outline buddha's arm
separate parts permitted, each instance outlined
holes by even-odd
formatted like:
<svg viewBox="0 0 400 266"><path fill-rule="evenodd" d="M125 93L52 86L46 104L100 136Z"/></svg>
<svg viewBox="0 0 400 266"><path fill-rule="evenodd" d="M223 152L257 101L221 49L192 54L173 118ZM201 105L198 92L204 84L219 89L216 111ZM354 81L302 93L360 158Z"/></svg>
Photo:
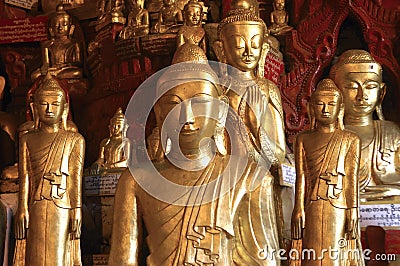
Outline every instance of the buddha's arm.
<svg viewBox="0 0 400 266"><path fill-rule="evenodd" d="M78 42L77 41L74 45L74 50L71 60L72 58L72 60L71 64L72 63L75 65L80 66L82 62L81 49L81 48Z"/></svg>
<svg viewBox="0 0 400 266"><path fill-rule="evenodd" d="M19 193L18 208L17 213L15 217L15 234L17 239L22 239L26 237L26 229L28 228L29 224L28 202L29 198L29 179L28 168L29 152L27 146L27 134L23 134L20 138L19 147L19 162L18 166L19 178L20 185L19 186Z"/></svg>
<svg viewBox="0 0 400 266"><path fill-rule="evenodd" d="M131 175L129 170L126 170L121 176L117 186L114 204L113 227L112 233L111 248L109 260L109 266L118 266L122 265L127 266L138 266L140 262L138 262L140 238L140 223L141 219L139 216L137 198L135 192L135 180Z"/></svg>
<svg viewBox="0 0 400 266"><path fill-rule="evenodd" d="M122 155L120 158L121 158L121 160L113 163L112 166L116 168L119 167L127 167L127 163L129 162L131 147L129 139L125 139L124 142L124 147L122 151L123 154Z"/></svg>
<svg viewBox="0 0 400 266"><path fill-rule="evenodd" d="M76 239L79 239L81 234L81 224L82 220L81 216L82 198L82 179L84 163L85 151L85 142L83 137L79 135L75 143L71 153L71 157L69 158L70 178L73 181L69 183L73 186L71 189L73 192L70 198L72 204L71 217L70 216L71 231Z"/></svg>
<svg viewBox="0 0 400 266"><path fill-rule="evenodd" d="M352 239L356 238L358 233L357 231L358 215L357 210L359 198L359 181L358 174L361 152L361 146L359 138L354 137L354 139L351 144L345 161L348 166L346 172L346 185L345 189L349 191L349 193L345 193L347 202L350 208L346 210L346 231Z"/></svg>
<svg viewBox="0 0 400 266"><path fill-rule="evenodd" d="M284 125L283 118L280 111L274 106L271 104L269 105L275 124L275 142L276 146L275 155L279 162L283 162L285 158L286 152L286 142L285 138Z"/></svg>
<svg viewBox="0 0 400 266"><path fill-rule="evenodd" d="M302 135L299 135L296 140L295 147L296 174L295 195L295 201L291 224L292 238L295 239L302 239L302 230L305 226L305 222L304 201L306 192L305 171L306 161Z"/></svg>
<svg viewBox="0 0 400 266"><path fill-rule="evenodd" d="M144 25L149 26L150 24L149 12L146 10L145 9L143 14L142 21L142 25Z"/></svg>

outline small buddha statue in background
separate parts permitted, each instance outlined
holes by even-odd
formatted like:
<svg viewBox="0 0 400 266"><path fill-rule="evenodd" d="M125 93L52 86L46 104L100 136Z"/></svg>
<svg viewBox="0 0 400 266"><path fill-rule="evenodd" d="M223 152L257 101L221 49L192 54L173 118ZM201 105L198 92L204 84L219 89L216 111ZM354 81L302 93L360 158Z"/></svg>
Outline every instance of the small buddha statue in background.
<svg viewBox="0 0 400 266"><path fill-rule="evenodd" d="M163 0L163 5L159 12L159 14L157 22L156 22L151 30L152 33L176 33L178 30L178 23L182 23L183 21L182 11L179 8L176 3L176 0Z"/></svg>
<svg viewBox="0 0 400 266"><path fill-rule="evenodd" d="M83 138L79 133L67 130L66 114L69 108L66 99L66 94L57 81L48 74L34 94L33 101L35 129L20 135L19 146L19 177L20 183L18 209L15 216L15 235L17 240L26 240L26 249L24 250L22 245L16 245L14 265L50 265L54 266L75 265L81 265L79 240L81 231L82 179L85 143Z"/></svg>
<svg viewBox="0 0 400 266"><path fill-rule="evenodd" d="M256 163L246 157L237 157L227 154L224 147L212 141L221 139L216 135L224 132L217 129L224 126L228 106L217 76L209 65L204 51L196 45L187 43L177 48L171 68L161 75L157 83L156 91L158 99L154 106L157 123L170 139L169 151L163 150L163 155L156 161L144 163L124 172L118 182L115 199L112 237L109 266L130 265L145 265L139 262L144 240L149 248L146 266L192 265L280 265L275 259L260 255L262 249L269 246L271 240L266 235L269 221L260 218L265 212L268 204L266 199L265 181L251 187L255 180L266 178L263 171L256 171ZM237 210L246 208L247 212L243 213ZM202 115L195 112L203 109Z"/></svg>
<svg viewBox="0 0 400 266"><path fill-rule="evenodd" d="M191 0L184 6L183 13L184 21L184 25L180 27L177 36L177 48L185 43L191 43L200 46L206 52L206 47L205 32L202 26L203 10L203 6L196 0Z"/></svg>
<svg viewBox="0 0 400 266"><path fill-rule="evenodd" d="M360 191L362 200L372 200L389 199L395 196L400 196L400 167L399 163L400 153L400 130L398 125L384 119L381 106L385 93L386 88L382 78L382 67L367 51L361 50L347 50L339 58L336 64L331 68L330 77L337 85L343 94L345 107L345 113L344 122L346 128L356 133L361 139L362 147L360 167ZM373 119L374 111L378 115L378 120Z"/></svg>
<svg viewBox="0 0 400 266"><path fill-rule="evenodd" d="M274 5L274 11L270 13L271 19L271 26L269 30L272 35L281 35L286 33L292 30L294 28L288 25L289 16L287 12L285 10L285 0L274 0L273 7Z"/></svg>
<svg viewBox="0 0 400 266"><path fill-rule="evenodd" d="M97 24L106 23L116 23L125 24L126 19L124 14L125 10L125 1L123 0L100 0L98 3L98 9L97 11L98 15Z"/></svg>
<svg viewBox="0 0 400 266"><path fill-rule="evenodd" d="M344 107L342 94L331 79L324 79L318 85L311 97L308 111L311 119L311 130L300 133L297 137L295 144L296 178L295 197L295 204L292 217L292 239L302 239L302 248L315 251L315 258L303 256L301 265L314 265L335 266L346 265L346 258L343 253L344 249L343 242L349 245L353 243L351 248L355 249L360 236L358 214L359 191L358 184L358 171L360 155L360 140L355 133L345 130L343 126L343 111ZM325 252L329 250L336 250L337 259L333 259ZM355 265L364 265L362 254L360 249L359 257Z"/></svg>
<svg viewBox="0 0 400 266"><path fill-rule="evenodd" d="M79 43L72 38L72 35L75 27L72 23L72 19L64 9L63 5L58 5L55 13L49 19L50 23L49 28L51 39L42 43L42 48L43 64L41 68L34 71L31 75L32 80L35 81L40 76L47 72L59 79L79 79L83 77L82 62L83 62L82 55L82 49Z"/></svg>
<svg viewBox="0 0 400 266"><path fill-rule="evenodd" d="M124 114L123 113L121 108L119 108L114 115L110 120L109 129L110 133L110 137L103 140L100 145L100 150L99 157L95 163L94 162L91 168L92 172L98 174L101 170L105 170L115 168L126 168L130 155L130 142L126 135L128 124Z"/></svg>
<svg viewBox="0 0 400 266"><path fill-rule="evenodd" d="M147 35L149 33L149 29L150 23L148 10L144 8L144 0L132 0L132 8L128 16L127 26L121 31L119 35L121 39L129 39L135 37Z"/></svg>

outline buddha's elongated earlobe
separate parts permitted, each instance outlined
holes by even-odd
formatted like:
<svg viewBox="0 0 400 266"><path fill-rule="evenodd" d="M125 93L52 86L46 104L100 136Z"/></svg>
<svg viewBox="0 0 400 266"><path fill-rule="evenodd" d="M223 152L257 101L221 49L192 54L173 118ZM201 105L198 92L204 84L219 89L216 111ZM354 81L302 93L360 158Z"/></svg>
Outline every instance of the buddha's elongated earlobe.
<svg viewBox="0 0 400 266"><path fill-rule="evenodd" d="M386 94L386 87L385 83L381 83L380 94L378 101L378 102L375 109L379 120L385 120L382 109L382 104L384 97Z"/></svg>

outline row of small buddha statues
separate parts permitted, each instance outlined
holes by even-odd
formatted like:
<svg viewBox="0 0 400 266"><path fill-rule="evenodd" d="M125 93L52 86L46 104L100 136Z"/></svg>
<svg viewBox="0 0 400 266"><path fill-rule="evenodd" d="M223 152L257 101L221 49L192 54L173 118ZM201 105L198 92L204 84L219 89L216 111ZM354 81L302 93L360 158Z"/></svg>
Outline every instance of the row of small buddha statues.
<svg viewBox="0 0 400 266"><path fill-rule="evenodd" d="M125 136L128 122L120 109L110 121L110 137L102 141L99 159L91 166L93 173L111 168L128 166L119 179L115 197L112 237L109 265L141 265L144 256L147 265L281 265L278 252L282 236L279 232L281 206L275 202L279 177L278 167L289 158L284 131L284 114L278 87L263 76L259 70L267 27L255 10L241 6L231 10L218 26L218 40L213 46L222 67L210 66L204 49L193 43L186 42L177 48L172 64L158 79L156 87L156 99L152 99L157 125L149 139L147 148L152 160L129 164L129 158L136 149ZM400 137L400 128L394 123L384 120L381 106L385 91L382 75L382 68L368 52L360 50L350 50L343 53L332 67L328 78L319 82L309 102L310 130L299 134L294 145L296 174L295 199L292 218L283 222L291 224L292 239L302 243L300 248L316 250L318 260L302 258L301 265L346 265L348 258L340 257L334 260L328 256L320 256L323 250L343 248L341 239L347 240L353 250L361 250L359 218L359 200L393 199L400 196L400 178L398 164ZM14 265L81 265L80 244L80 231L82 220L82 178L84 162L84 140L74 125L67 121L69 106L67 95L50 66L33 95L32 110L33 122L19 134L19 155L18 172L20 183L18 209L15 215L15 235L17 240L14 259ZM364 260L360 257L352 261L353 265L364 265ZM374 110L379 119L373 120ZM148 251L145 255L143 246L147 246Z"/></svg>

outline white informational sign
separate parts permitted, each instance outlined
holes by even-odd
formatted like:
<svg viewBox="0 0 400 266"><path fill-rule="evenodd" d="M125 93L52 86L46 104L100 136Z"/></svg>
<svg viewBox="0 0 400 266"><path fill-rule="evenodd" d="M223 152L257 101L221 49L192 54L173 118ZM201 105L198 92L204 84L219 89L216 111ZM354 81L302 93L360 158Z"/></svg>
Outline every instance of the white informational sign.
<svg viewBox="0 0 400 266"><path fill-rule="evenodd" d="M283 186L287 186L291 187L295 186L296 174L295 167L291 165L287 164L281 164L280 183Z"/></svg>
<svg viewBox="0 0 400 266"><path fill-rule="evenodd" d="M88 196L111 195L115 195L116 187L120 176L121 176L122 172L117 172L119 173L107 173L100 175L93 175L85 176L85 195Z"/></svg>
<svg viewBox="0 0 400 266"><path fill-rule="evenodd" d="M370 225L380 226L389 229L400 229L400 204L392 203L394 204L388 203L376 204L362 203L360 206L360 224L362 228L364 228Z"/></svg>

